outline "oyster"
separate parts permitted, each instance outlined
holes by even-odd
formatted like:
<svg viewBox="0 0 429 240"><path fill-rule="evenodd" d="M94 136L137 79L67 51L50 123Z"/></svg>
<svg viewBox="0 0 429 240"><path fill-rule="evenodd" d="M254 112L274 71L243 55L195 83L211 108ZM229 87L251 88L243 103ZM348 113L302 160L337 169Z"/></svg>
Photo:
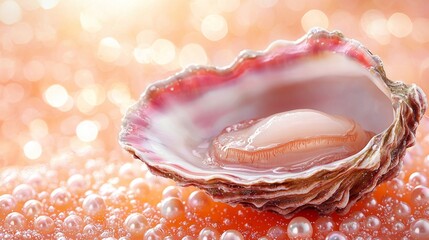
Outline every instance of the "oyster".
<svg viewBox="0 0 429 240"><path fill-rule="evenodd" d="M395 176L401 167L406 148L414 144L416 128L427 107L426 97L419 87L389 80L386 76L380 60L358 42L345 38L341 33L315 29L296 42L276 41L267 50L260 52L244 51L231 66L226 68L204 67L192 67L165 80L150 85L138 102L130 108L124 119L120 136L120 144L137 158L145 162L153 173L173 179L180 185L194 185L208 192L214 199L234 205L239 204L288 216L304 208L313 208L322 213L345 212L358 200L373 190L378 184Z"/></svg>

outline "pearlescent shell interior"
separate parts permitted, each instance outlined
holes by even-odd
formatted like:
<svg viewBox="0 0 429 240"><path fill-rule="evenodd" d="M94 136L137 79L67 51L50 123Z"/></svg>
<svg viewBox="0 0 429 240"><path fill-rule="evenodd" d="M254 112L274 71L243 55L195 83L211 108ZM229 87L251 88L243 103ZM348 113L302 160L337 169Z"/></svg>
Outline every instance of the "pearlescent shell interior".
<svg viewBox="0 0 429 240"><path fill-rule="evenodd" d="M247 51L242 53L232 65L226 68L202 67L191 67L168 79L149 86L137 104L131 108L124 119L120 139L122 146L137 158L145 162L154 173L175 179L181 185L195 185L204 189L216 198L233 204L240 203L261 209L272 210L285 215L302 208L328 202L325 206L318 206L319 211L328 212L337 209L344 209L363 195L371 191L378 183L395 175L399 169L405 148L413 144L416 127L426 108L425 96L417 86L391 82L386 77L380 60L357 42L345 38L338 32L330 33L317 28L296 42L278 41L262 52ZM300 172L293 173L285 171L280 167L266 168L226 167L218 164L208 157L209 142L226 127L241 121L265 117L280 112L304 108L313 109L335 115L345 116L359 123L363 128L376 134L360 152L347 158ZM361 187L355 186L358 182L368 185ZM290 204L292 198L298 203ZM327 197L318 196L323 192ZM352 181L348 186L344 181ZM325 181L319 181L322 176Z"/></svg>

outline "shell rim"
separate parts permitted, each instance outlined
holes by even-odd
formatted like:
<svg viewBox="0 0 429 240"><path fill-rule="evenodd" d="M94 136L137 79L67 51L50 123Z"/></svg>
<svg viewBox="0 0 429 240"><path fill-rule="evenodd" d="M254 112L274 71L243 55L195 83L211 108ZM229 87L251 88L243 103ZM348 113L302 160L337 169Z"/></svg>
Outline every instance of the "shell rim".
<svg viewBox="0 0 429 240"><path fill-rule="evenodd" d="M192 182L212 182L225 183L232 182L233 177L234 183L246 186L258 184L278 184L283 183L285 179L281 177L267 177L263 174L255 178L251 181L241 179L234 176L227 177L223 174L201 175L196 176L189 172L181 172L174 166L170 166L169 164L156 161L148 160L142 156L141 151L135 148L130 144L123 140L127 135L128 116L135 111L145 102L149 99L149 94L153 88L164 88L176 80L190 76L195 72L201 70L206 70L221 74L230 72L246 60L266 55L271 52L274 52L277 47L292 45L296 45L309 39L313 39L319 36L336 37L350 44L372 61L369 66L363 66L372 74L377 74L388 88L391 95L387 97L391 98L392 106L394 116L393 121L387 128L374 136L360 152L339 161L347 162L359 155L361 155L373 145L376 139L395 126L398 120L397 107L393 106L396 101L402 101L393 99L391 97L393 94L389 83L394 83L386 77L383 67L383 63L378 56L373 54L358 41L344 37L341 32L336 30L331 32L321 28L314 28L300 38L294 41L286 40L277 40L271 43L266 49L258 51L252 50L245 50L241 51L231 64L221 67L206 65L192 65L187 67L167 78L148 85L142 94L140 95L139 100L128 109L122 120L121 130L119 134L119 143L121 147L131 153L137 159L145 163L150 169L155 171L158 175L166 176L174 179L184 185L192 185ZM300 176L292 179L305 179L311 177L313 174L318 172L317 167L314 167L298 174ZM330 171L334 171L337 167L324 169ZM407 88L415 88L414 83ZM341 54L347 56L346 52Z"/></svg>

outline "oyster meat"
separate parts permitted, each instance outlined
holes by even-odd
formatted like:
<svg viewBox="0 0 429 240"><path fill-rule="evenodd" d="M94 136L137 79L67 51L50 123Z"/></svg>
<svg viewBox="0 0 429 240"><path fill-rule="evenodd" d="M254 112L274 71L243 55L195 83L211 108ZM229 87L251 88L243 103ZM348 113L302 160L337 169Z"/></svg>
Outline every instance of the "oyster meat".
<svg viewBox="0 0 429 240"><path fill-rule="evenodd" d="M370 192L380 183L396 176L401 167L406 148L414 144L416 128L427 107L426 97L419 87L389 80L386 76L380 59L356 41L345 38L341 33L315 29L296 42L276 41L264 52L244 51L231 66L224 68L197 66L191 67L163 81L155 83L148 87L136 104L130 108L124 119L120 136L120 145L146 164L153 173L173 179L180 185L194 185L204 190L216 200L234 205L240 204L289 216L303 208L313 208L322 213L345 212L358 200Z"/></svg>

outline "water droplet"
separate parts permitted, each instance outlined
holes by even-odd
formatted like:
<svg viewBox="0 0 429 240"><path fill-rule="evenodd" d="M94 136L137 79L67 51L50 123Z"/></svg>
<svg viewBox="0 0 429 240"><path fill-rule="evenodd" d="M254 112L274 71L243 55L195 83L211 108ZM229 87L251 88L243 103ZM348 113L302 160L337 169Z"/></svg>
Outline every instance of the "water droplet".
<svg viewBox="0 0 429 240"><path fill-rule="evenodd" d="M313 233L313 229L311 224L309 220L303 217L295 217L289 222L287 231L289 238L293 239L298 238L308 238L312 237Z"/></svg>

